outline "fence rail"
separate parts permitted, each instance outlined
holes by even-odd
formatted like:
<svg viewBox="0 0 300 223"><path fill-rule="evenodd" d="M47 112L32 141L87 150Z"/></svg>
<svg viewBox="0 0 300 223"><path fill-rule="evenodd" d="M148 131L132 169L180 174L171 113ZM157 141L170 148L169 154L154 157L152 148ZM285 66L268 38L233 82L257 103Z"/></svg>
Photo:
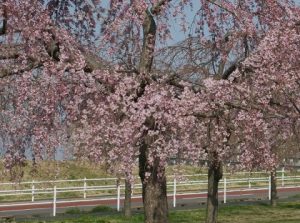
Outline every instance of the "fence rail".
<svg viewBox="0 0 300 223"><path fill-rule="evenodd" d="M116 201L117 210L120 211L120 202L123 197L123 193L125 190L125 184L119 183L125 179L115 178L95 178L91 179L85 178L83 179L40 181L34 181L20 182L19 185L26 185L30 187L25 189L10 189L0 190L0 197L7 196L17 196L24 195L31 196L31 203L36 201L36 196L44 194L50 194L52 198L53 208L53 216L56 216L56 204L59 203L58 199L58 195L62 193L74 192L78 192L82 193L84 199L88 199L87 194L91 192L107 191L111 191L114 193L109 195L109 198L113 197ZM267 195L270 200L271 198L271 177L265 172L252 172L251 174L264 174L264 177L250 177L250 173L244 172L239 172L234 175L248 175L248 177L232 178L232 175L228 174L224 174L224 178L219 183L220 192L223 193L223 202L227 203L227 193L232 191L255 190L267 189L268 194ZM180 179L175 176L167 176L168 181L167 185L169 193L168 196L171 196L173 201L173 207L176 207L177 202L176 199L178 195L191 194L190 192L195 191L199 194L206 194L205 186L207 187L208 180L194 180L202 176L207 176L207 174L195 174L193 175L181 175ZM281 183L281 188L288 184L295 186L299 186L300 184L300 176L286 176L284 169L283 170L276 172L282 175L277 177L277 181ZM140 189L141 191L142 185L140 184L133 184L132 187L138 197L141 196ZM57 186L61 183L80 183L80 186ZM16 183L5 182L0 184L0 188L4 186L14 186ZM39 188L40 184L52 184L52 187ZM105 185L88 185L92 183L105 183ZM102 197L108 198L108 195L102 195ZM298 185L294 183L299 183Z"/></svg>

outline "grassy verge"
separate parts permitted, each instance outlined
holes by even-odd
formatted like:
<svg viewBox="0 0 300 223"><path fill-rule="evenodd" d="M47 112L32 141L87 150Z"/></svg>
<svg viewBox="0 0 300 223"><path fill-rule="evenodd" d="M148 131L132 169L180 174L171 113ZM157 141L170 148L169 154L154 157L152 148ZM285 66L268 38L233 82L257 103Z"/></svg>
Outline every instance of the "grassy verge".
<svg viewBox="0 0 300 223"><path fill-rule="evenodd" d="M267 205L260 204L256 205L238 206L229 206L221 208L219 214L219 223L300 223L300 202L290 202L288 203L280 203L277 207L273 208ZM138 214L134 215L131 219L124 219L121 215L107 216L94 216L89 213L85 213L79 217L56 221L50 221L53 223L143 223L143 214ZM198 209L200 210L177 211L170 213L170 223L187 223L204 222L205 214L205 209ZM36 223L41 221L30 221Z"/></svg>

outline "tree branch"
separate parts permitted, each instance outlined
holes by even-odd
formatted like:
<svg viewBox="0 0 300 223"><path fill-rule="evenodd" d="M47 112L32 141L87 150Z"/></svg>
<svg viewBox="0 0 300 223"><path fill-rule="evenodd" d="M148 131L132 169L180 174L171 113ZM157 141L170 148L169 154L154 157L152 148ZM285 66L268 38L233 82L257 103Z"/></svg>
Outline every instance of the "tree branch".
<svg viewBox="0 0 300 223"><path fill-rule="evenodd" d="M143 43L141 57L139 67L139 73L149 73L151 72L154 54L156 32L156 28L157 29L155 21L152 14L147 10L145 13L145 17L143 25Z"/></svg>
<svg viewBox="0 0 300 223"><path fill-rule="evenodd" d="M18 74L38 68L43 66L43 64L40 60L40 62L37 62L33 63L27 67L23 69L13 69L15 68L9 69L5 69L5 68L1 70L0 68L0 78L3 78L9 76Z"/></svg>
<svg viewBox="0 0 300 223"><path fill-rule="evenodd" d="M6 34L7 28L7 11L5 5L3 8L3 19L2 26L0 30L0 36ZM4 0L4 2L2 4L6 2Z"/></svg>
<svg viewBox="0 0 300 223"><path fill-rule="evenodd" d="M222 79L227 80L232 73L237 69L237 66L238 62L235 62L235 63L230 66L230 67L226 69L222 76Z"/></svg>
<svg viewBox="0 0 300 223"><path fill-rule="evenodd" d="M237 17L236 13L223 6L222 3L220 3L215 0L206 0L209 2L213 4L226 11L233 15L233 16L237 18Z"/></svg>
<svg viewBox="0 0 300 223"><path fill-rule="evenodd" d="M12 46L13 45L4 45L2 44L0 48L0 60L15 59L16 59L20 56L19 55L20 50L22 50L22 46L21 44L17 44Z"/></svg>
<svg viewBox="0 0 300 223"><path fill-rule="evenodd" d="M150 11L153 15L157 15L161 10L161 7L169 2L173 1L171 0L163 0L159 1L156 5L152 7Z"/></svg>

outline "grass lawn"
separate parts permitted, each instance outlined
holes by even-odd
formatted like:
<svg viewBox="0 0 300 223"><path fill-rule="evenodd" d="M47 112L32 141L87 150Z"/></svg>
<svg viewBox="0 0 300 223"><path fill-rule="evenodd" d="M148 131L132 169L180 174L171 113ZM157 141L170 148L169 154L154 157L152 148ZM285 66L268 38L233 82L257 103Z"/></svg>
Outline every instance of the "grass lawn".
<svg viewBox="0 0 300 223"><path fill-rule="evenodd" d="M270 207L262 204L254 205L233 206L221 207L219 214L219 223L300 223L300 202L290 202L288 203L281 203L275 208ZM93 216L86 213L78 218L77 216L72 219L61 220L57 221L48 221L54 223L143 223L143 214L138 214L134 215L131 219L124 219L121 215L113 216L106 216L102 217L98 216ZM199 209L197 210L181 211L171 212L169 218L171 223L189 223L204 222L205 213L205 209ZM33 223L41 222L42 221L37 221Z"/></svg>

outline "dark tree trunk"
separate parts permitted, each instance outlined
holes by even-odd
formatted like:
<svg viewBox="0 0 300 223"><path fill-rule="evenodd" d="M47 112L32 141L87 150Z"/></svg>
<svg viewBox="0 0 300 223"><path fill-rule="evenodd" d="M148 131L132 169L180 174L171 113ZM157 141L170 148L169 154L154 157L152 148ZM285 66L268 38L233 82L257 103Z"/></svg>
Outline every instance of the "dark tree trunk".
<svg viewBox="0 0 300 223"><path fill-rule="evenodd" d="M131 217L131 200L132 188L131 184L129 180L125 179L125 191L124 208L124 216L127 217Z"/></svg>
<svg viewBox="0 0 300 223"><path fill-rule="evenodd" d="M216 161L212 161L209 165L208 174L208 187L207 202L206 219L206 223L216 223L217 221L218 207L218 185L223 173L222 169L222 165L221 163Z"/></svg>
<svg viewBox="0 0 300 223"><path fill-rule="evenodd" d="M271 206L275 207L276 205L277 207L277 202L278 198L277 193L277 187L276 172L276 168L274 168L271 172L271 198L270 202Z"/></svg>
<svg viewBox="0 0 300 223"><path fill-rule="evenodd" d="M147 144L143 144L140 148L139 167L139 173L142 183L142 190L143 198L145 223L168 223L168 214L167 191L165 169L160 167L159 166L159 158L155 158L154 163L151 167L147 161L148 148ZM150 177L146 177L147 172L151 173ZM158 172L160 173L158 177Z"/></svg>
<svg viewBox="0 0 300 223"><path fill-rule="evenodd" d="M140 147L139 164L139 174L141 179L144 210L144 223L168 223L168 214L167 191L165 169L159 165L159 157L151 157L154 159L153 163L149 163L147 158L149 155L149 149L154 139L145 132L142 138L142 143ZM142 79L140 87L137 91L137 96L136 100L143 95L145 88L152 80L150 75L152 67L155 46L156 32L156 24L153 15L159 13L160 8L166 1L161 1L153 8L145 11L145 17L143 25L143 46L138 69ZM155 120L150 116L149 119L145 124L149 129L155 129ZM150 176L146 177L146 173L150 173Z"/></svg>

